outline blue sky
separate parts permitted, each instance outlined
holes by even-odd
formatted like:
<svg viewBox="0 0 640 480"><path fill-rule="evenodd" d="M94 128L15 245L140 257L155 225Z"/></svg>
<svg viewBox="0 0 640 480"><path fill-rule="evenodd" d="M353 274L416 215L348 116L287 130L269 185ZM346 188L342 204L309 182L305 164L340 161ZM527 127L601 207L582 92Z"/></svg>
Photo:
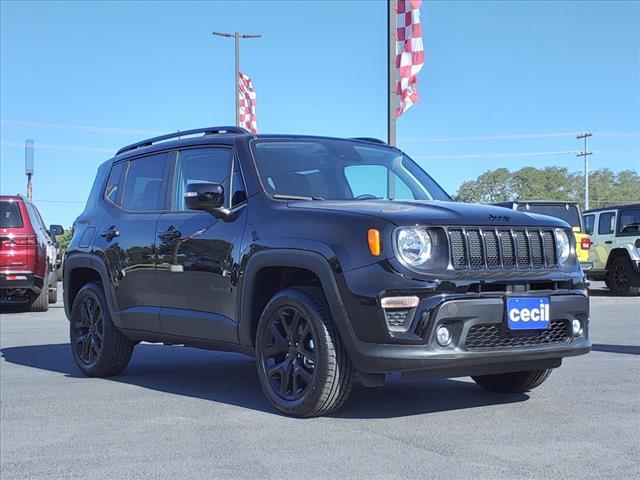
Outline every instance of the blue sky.
<svg viewBox="0 0 640 480"><path fill-rule="evenodd" d="M233 123L233 41L210 36L212 30L263 34L263 38L242 42L242 70L253 78L258 97L258 124L261 132L386 137L386 2L112 2L1 2L0 108L1 136L0 192L7 195L25 191L23 140L32 137L36 141L34 196L47 222L70 225L87 197L97 166L119 147L156 133ZM640 170L640 2L424 2L421 10L427 60L418 80L422 101L398 120L398 143L452 194L462 182L492 168L558 165L581 171L582 163L573 153L580 148L574 132L593 130L591 167Z"/></svg>

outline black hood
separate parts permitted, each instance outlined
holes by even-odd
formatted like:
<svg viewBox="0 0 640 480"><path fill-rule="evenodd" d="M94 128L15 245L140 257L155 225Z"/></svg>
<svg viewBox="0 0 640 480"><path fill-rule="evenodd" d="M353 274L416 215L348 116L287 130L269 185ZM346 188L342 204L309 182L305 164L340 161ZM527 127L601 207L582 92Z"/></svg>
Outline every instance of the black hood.
<svg viewBox="0 0 640 480"><path fill-rule="evenodd" d="M557 218L541 215L527 213L496 206L444 201L412 201L355 200L351 201L310 201L290 202L289 207L294 208L349 212L377 217L391 222L399 226L420 224L427 225L515 226L538 227L536 226L570 228L567 223Z"/></svg>

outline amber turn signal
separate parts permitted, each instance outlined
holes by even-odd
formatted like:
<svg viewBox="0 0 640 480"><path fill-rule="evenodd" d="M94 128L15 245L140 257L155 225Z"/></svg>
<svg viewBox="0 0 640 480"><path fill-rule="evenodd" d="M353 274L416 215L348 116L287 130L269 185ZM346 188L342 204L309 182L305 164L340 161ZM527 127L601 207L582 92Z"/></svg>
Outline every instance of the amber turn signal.
<svg viewBox="0 0 640 480"><path fill-rule="evenodd" d="M376 229L368 229L368 241L369 247L371 254L375 256L379 256L381 252L380 232Z"/></svg>

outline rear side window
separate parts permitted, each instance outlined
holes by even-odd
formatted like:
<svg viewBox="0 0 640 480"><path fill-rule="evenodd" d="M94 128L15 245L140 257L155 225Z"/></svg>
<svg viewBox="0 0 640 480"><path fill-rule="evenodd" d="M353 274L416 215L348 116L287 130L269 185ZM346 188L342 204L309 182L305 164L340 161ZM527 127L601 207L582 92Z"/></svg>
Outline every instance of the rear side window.
<svg viewBox="0 0 640 480"><path fill-rule="evenodd" d="M618 227L618 233L621 235L640 235L640 207L635 209L624 210L620 212L620 217Z"/></svg>
<svg viewBox="0 0 640 480"><path fill-rule="evenodd" d="M40 216L35 207L32 204L26 203L25 204L33 229L37 228L42 231L46 231L46 228Z"/></svg>
<svg viewBox="0 0 640 480"><path fill-rule="evenodd" d="M169 157L169 153L161 153L138 158L131 161L125 182L122 200L122 206L125 210L134 211L158 211L164 208L163 185L164 174Z"/></svg>
<svg viewBox="0 0 640 480"><path fill-rule="evenodd" d="M585 232L590 235L594 234L593 233L594 226L595 220L595 215L584 215L583 218L584 223L585 227Z"/></svg>
<svg viewBox="0 0 640 480"><path fill-rule="evenodd" d="M229 183L231 172L231 166L233 158L233 152L230 148L216 147L212 148L202 148L190 149L179 151L178 155L173 193L172 210L188 210L185 205L184 194L190 184L197 183L218 183L224 186L225 192L229 192Z"/></svg>
<svg viewBox="0 0 640 480"><path fill-rule="evenodd" d="M19 206L16 201L0 201L0 228L23 228L23 222Z"/></svg>
<svg viewBox="0 0 640 480"><path fill-rule="evenodd" d="M611 234L614 232L615 218L615 212L607 212L605 213L601 213L599 217L598 226L598 234L604 235L605 234Z"/></svg>
<svg viewBox="0 0 640 480"><path fill-rule="evenodd" d="M121 184L122 180L122 176L126 162L122 162L113 166L110 173L105 190L105 199L117 205L121 204L120 203L121 195L122 191Z"/></svg>

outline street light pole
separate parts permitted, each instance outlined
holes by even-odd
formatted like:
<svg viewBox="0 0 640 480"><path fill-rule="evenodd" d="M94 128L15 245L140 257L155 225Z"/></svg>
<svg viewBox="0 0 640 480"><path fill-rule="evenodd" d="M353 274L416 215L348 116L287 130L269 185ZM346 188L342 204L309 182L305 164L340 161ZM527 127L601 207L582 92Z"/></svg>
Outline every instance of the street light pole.
<svg viewBox="0 0 640 480"><path fill-rule="evenodd" d="M235 122L236 126L240 126L239 105L239 85L240 63L240 39L260 38L262 34L241 34L238 32L233 33L219 32L212 32L213 36L218 36L230 38L234 38L235 50L235 67L234 86L235 108Z"/></svg>
<svg viewBox="0 0 640 480"><path fill-rule="evenodd" d="M27 197L29 201L32 201L32 178L34 174L34 139L26 139L25 142L25 173L27 177Z"/></svg>

